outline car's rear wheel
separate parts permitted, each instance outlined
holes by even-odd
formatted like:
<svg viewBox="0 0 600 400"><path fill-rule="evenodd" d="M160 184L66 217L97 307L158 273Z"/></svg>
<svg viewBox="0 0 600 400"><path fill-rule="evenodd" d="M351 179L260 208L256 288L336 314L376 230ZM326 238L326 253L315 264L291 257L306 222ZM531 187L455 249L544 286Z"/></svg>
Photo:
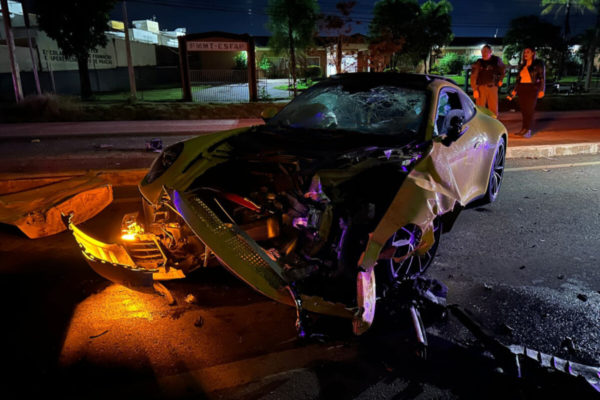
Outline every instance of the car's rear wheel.
<svg viewBox="0 0 600 400"><path fill-rule="evenodd" d="M483 204L488 204L494 202L498 197L503 177L506 152L506 143L504 138L502 137L498 143L494 157L493 162L488 181L487 189L482 201Z"/></svg>
<svg viewBox="0 0 600 400"><path fill-rule="evenodd" d="M419 254L415 251L421 241L422 233L421 229L417 225L410 224L397 231L391 238L390 243L394 250L393 256L387 262L387 266L389 281L393 282L421 275L424 273L431 264L437 251L441 234L441 221L436 219L433 225L435 242L427 252L423 254Z"/></svg>

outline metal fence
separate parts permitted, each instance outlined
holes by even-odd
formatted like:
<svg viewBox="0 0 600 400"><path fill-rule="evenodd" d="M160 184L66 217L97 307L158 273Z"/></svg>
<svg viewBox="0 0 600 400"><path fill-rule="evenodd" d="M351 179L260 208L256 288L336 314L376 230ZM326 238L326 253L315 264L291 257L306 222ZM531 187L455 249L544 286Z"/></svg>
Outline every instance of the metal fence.
<svg viewBox="0 0 600 400"><path fill-rule="evenodd" d="M190 70L190 81L193 101L202 102L249 102L248 70Z"/></svg>
<svg viewBox="0 0 600 400"><path fill-rule="evenodd" d="M291 86L291 80L289 77L281 78L280 75L274 74L268 70L257 69L257 79L258 101L284 101L289 100L292 96L292 91L287 89Z"/></svg>

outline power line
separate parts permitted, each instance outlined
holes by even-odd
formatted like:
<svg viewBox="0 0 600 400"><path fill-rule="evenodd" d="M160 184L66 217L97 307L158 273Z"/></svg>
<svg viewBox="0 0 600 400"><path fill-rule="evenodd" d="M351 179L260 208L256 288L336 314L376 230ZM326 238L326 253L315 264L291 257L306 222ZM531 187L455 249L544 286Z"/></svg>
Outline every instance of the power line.
<svg viewBox="0 0 600 400"><path fill-rule="evenodd" d="M227 4L215 4L214 2L201 0L195 1L176 0L172 1L162 0L130 0L130 2L135 3L173 8L181 8L228 13L235 13L247 15L269 16L267 9L253 8L247 3L228 2ZM368 9L369 5L358 1L355 7L348 17L357 24L368 23L372 21L373 16L371 12L374 4ZM460 28L508 28L510 24L490 21L481 22L481 16L480 12L474 13L473 18L477 17L479 23L465 23L453 22L451 27ZM339 10L334 6L338 2L334 0L334 2L330 2L321 1L320 9L326 15L339 15ZM523 3L532 4L531 0L512 0L513 3ZM576 14L571 16L572 18L585 17L584 15ZM510 17L505 13L501 13L500 16ZM466 14L461 14L463 20ZM494 15L498 16L498 13Z"/></svg>

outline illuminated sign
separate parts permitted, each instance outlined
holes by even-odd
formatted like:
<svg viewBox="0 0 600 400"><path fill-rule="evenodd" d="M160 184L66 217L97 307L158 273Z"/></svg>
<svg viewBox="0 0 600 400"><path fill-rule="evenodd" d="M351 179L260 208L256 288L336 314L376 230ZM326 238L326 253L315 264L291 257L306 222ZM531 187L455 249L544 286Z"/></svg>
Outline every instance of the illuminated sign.
<svg viewBox="0 0 600 400"><path fill-rule="evenodd" d="M229 42L207 41L187 41L187 50L190 51L248 51L248 44L245 42Z"/></svg>

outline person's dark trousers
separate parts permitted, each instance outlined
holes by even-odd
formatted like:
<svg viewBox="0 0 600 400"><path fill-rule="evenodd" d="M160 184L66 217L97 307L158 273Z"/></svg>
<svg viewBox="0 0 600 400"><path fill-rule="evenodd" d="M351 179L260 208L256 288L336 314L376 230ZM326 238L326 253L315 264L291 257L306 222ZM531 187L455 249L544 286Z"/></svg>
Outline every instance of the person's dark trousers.
<svg viewBox="0 0 600 400"><path fill-rule="evenodd" d="M538 89L536 84L528 83L521 83L517 85L516 91L519 97L519 101L520 107L522 114L522 129L527 130L531 130L533 126L533 121L535 109L537 103Z"/></svg>

